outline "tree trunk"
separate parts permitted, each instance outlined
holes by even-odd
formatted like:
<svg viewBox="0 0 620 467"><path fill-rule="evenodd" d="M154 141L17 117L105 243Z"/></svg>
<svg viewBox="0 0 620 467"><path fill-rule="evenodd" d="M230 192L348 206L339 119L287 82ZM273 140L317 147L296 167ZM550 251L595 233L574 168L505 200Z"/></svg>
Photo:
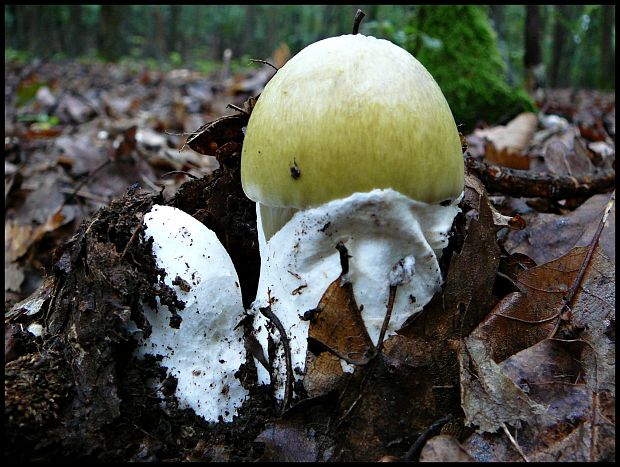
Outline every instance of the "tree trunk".
<svg viewBox="0 0 620 467"><path fill-rule="evenodd" d="M180 13L183 6L181 5L170 5L170 14L168 34L168 49L171 51L180 52L179 41L179 23Z"/></svg>
<svg viewBox="0 0 620 467"><path fill-rule="evenodd" d="M68 51L71 56L78 56L86 50L87 44L80 40L76 40L81 36L83 30L82 23L82 5L71 4L69 7L69 20L67 41L68 45Z"/></svg>
<svg viewBox="0 0 620 467"><path fill-rule="evenodd" d="M165 33L164 24L160 5L156 5L154 11L154 18L155 32L155 53L156 57L160 60L166 56Z"/></svg>
<svg viewBox="0 0 620 467"><path fill-rule="evenodd" d="M613 29L615 13L615 9L614 5L603 5L602 15L601 46L601 54L602 58L601 62L600 79L599 84L601 88L608 89L613 89L615 81L615 52L613 49Z"/></svg>
<svg viewBox="0 0 620 467"><path fill-rule="evenodd" d="M107 5L105 4L101 6L99 21L98 41L99 45L99 52L102 58L109 60L117 60L122 51L122 46L120 30L123 6L115 5Z"/></svg>
<svg viewBox="0 0 620 467"><path fill-rule="evenodd" d="M557 5L557 7L553 37L553 48L551 68L551 85L556 87L569 86L571 81L571 65L574 59L575 44L571 37L572 33L570 26L585 7L577 5Z"/></svg>
<svg viewBox="0 0 620 467"><path fill-rule="evenodd" d="M525 36L525 46L524 63L526 79L525 87L527 92L533 97L537 97L538 91L544 87L545 70L542 58L541 39L541 35L542 31L541 26L540 9L539 5L526 5L526 16L524 38Z"/></svg>

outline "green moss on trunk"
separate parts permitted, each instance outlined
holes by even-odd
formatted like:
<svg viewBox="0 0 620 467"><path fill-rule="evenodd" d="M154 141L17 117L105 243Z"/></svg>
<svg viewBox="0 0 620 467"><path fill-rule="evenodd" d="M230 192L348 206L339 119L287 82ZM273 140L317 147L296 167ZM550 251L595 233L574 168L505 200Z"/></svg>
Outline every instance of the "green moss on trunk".
<svg viewBox="0 0 620 467"><path fill-rule="evenodd" d="M513 88L506 81L505 74L506 66L500 55L496 37L483 7L471 5L450 5L448 6L419 6L413 19L406 47L432 74L446 96L458 125L462 124L461 131L473 129L477 122L482 121L492 124L523 111L534 110L534 105L522 87Z"/></svg>

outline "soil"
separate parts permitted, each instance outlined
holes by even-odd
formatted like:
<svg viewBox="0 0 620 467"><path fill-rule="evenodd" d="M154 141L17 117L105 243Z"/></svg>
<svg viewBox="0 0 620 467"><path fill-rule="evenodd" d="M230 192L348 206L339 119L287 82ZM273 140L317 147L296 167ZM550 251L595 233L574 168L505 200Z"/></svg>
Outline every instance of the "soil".
<svg viewBox="0 0 620 467"><path fill-rule="evenodd" d="M155 306L156 297L174 311L182 310L183 304L163 281L165 271L157 269L149 241L144 238L143 216L153 205L163 203L161 196L131 191L99 211L56 253L52 277L46 282L49 292L40 312L30 317L25 310L15 312L5 334L9 350L5 372L5 431L7 438L5 460L21 461L80 460L107 461L169 461L192 460L217 461L251 461L262 456L262 444L253 442L274 412L274 404L266 388L255 385L256 369L251 365L242 368L251 395L233 423L207 423L191 410L181 409L173 393L176 384L154 358L141 361L134 356L136 342L126 326L130 319L150 333L142 312L142 302ZM258 278L258 251L256 239L254 203L246 199L241 190L238 162L229 160L210 176L185 183L170 203L193 215L215 231L235 262L246 298L254 294ZM42 321L47 329L46 334L35 339L23 330L33 318ZM164 381L160 392L143 382L158 378ZM228 145L230 158L239 156L240 145Z"/></svg>

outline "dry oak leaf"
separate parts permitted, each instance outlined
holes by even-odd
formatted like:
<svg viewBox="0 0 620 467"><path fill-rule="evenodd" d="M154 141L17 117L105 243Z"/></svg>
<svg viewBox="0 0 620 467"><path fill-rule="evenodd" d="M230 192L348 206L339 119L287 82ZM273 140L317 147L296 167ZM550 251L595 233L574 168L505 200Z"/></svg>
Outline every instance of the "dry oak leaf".
<svg viewBox="0 0 620 467"><path fill-rule="evenodd" d="M531 258L538 264L543 264L561 256L569 251L573 246L585 246L591 242L599 220L609 199L609 194L599 194L591 197L575 210L567 214L563 215L548 213L530 213L523 216L527 225L523 230L508 232L504 246L510 254L519 253L524 254ZM611 211L610 216L604 227L599 240L599 245L610 259L615 262L615 204Z"/></svg>
<svg viewBox="0 0 620 467"><path fill-rule="evenodd" d="M349 363L366 364L374 348L365 326L358 306L355 300L352 283L343 281L342 274L328 286L315 310L311 310L308 338L309 349L306 364L306 374L303 381L304 387L310 396L319 396L327 393L339 385L345 373L340 360Z"/></svg>
<svg viewBox="0 0 620 467"><path fill-rule="evenodd" d="M485 147L486 156L491 163L507 167L528 170L530 162L528 156L522 154L528 147L535 133L538 121L534 113L527 112L520 114L512 120L505 126L497 126L482 130L476 130L474 134L479 137L485 138L488 143Z"/></svg>
<svg viewBox="0 0 620 467"><path fill-rule="evenodd" d="M602 460L609 457L614 448L614 395L608 391L602 391L596 398L582 378L583 372L581 357L588 346L578 342L569 342L553 339L547 339L511 357L500 364L500 369L534 401L550 408L544 414L530 416L517 430L519 446L529 461L577 461ZM475 461L521 461L521 457L505 434L500 432L496 434L472 434L461 444ZM591 439L595 440L592 450Z"/></svg>
<svg viewBox="0 0 620 467"><path fill-rule="evenodd" d="M615 274L613 265L594 243L590 246L574 248L566 255L556 260L517 274L515 283L522 291L509 294L497 305L490 316L466 339L460 355L461 361L462 402L468 424L478 425L480 431L494 432L506 423L514 424L544 413L544 409L504 374L497 363L555 334L576 334L577 338L571 340L584 344L588 349L581 355L583 379L594 394L602 390L614 391L615 369L614 342L610 336L615 325Z"/></svg>
<svg viewBox="0 0 620 467"><path fill-rule="evenodd" d="M488 317L483 321L475 332L475 336L485 342L491 357L495 362L500 362L522 350L533 345L549 336L557 326L567 296L572 288L587 257L590 247L576 247L560 258L530 269L518 272L513 282L520 291L510 293L499 302ZM572 306L573 319L583 310L590 309L580 307L579 300L596 301L599 308L602 304L607 310L605 319L609 322L615 296L608 288L614 287L615 277L613 265L607 257L597 247L587 268ZM601 287L605 292L600 292Z"/></svg>

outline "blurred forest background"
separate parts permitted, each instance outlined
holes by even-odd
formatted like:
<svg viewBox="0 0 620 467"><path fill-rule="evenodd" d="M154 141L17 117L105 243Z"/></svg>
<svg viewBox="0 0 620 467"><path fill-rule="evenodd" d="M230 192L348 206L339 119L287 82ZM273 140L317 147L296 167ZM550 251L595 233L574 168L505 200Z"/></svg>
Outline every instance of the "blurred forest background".
<svg viewBox="0 0 620 467"><path fill-rule="evenodd" d="M247 65L250 58L267 58L282 43L286 43L293 55L310 43L325 37L350 33L354 12L360 7L367 15L360 33L383 37L406 47L419 39L426 48L442 48L441 38L416 26L416 15L422 7L409 5L84 5L5 5L5 58L14 56L55 58L86 57L117 61L146 61L163 66L184 66L201 71L212 71L221 59L225 49L230 48L237 63ZM524 79L524 61L527 37L536 37L540 44L540 58L546 67L547 83L550 87L575 87L611 89L615 82L615 5L491 5L481 7L497 35L497 41L509 83L517 83ZM536 10L536 19L526 21L528 7Z"/></svg>

